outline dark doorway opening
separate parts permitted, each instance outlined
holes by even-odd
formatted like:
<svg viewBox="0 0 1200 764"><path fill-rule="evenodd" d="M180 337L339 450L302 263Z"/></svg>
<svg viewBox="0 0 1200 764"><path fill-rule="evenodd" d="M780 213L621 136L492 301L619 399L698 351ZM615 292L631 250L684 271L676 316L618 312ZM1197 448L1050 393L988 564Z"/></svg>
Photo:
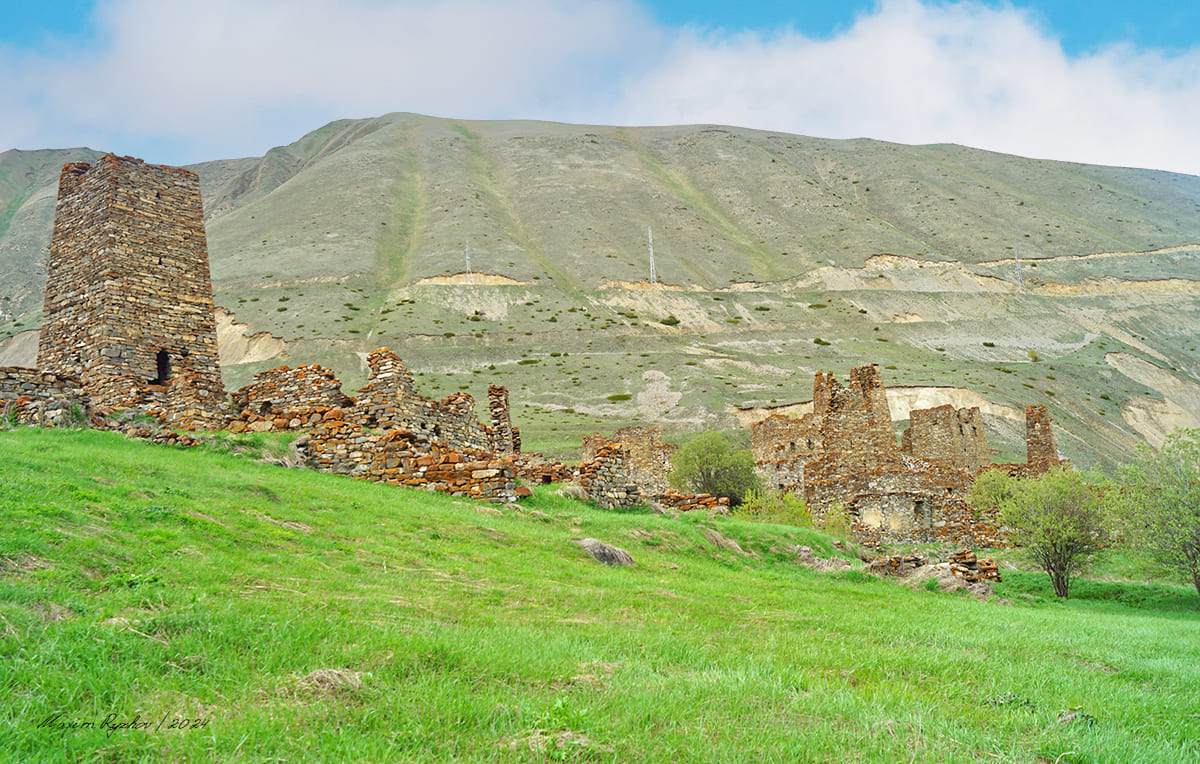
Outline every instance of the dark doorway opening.
<svg viewBox="0 0 1200 764"><path fill-rule="evenodd" d="M165 350L158 350L156 357L156 367L157 375L152 384L164 384L171 378L171 363L169 353Z"/></svg>

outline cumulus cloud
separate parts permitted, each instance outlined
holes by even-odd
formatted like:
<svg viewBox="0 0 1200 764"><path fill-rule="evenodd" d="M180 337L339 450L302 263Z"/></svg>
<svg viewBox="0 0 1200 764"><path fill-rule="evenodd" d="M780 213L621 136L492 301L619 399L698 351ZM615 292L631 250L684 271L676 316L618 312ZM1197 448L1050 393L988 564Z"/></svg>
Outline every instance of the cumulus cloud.
<svg viewBox="0 0 1200 764"><path fill-rule="evenodd" d="M1028 156L1165 169L1200 174L1200 144L1193 139L1200 121L1200 49L1173 56L1120 45L1073 58L1027 14L1007 6L996 8L977 3L925 4L912 0L887 1L832 39L814 40L788 29L774 34L683 33L656 67L631 84L612 114L619 121L656 123L720 122L828 137L869 137L908 143L952 142Z"/></svg>
<svg viewBox="0 0 1200 764"><path fill-rule="evenodd" d="M196 151L254 144L262 136L284 143L328 120L403 111L469 118L546 116L578 109L590 97L613 99L617 80L603 74L634 63L655 31L638 5L624 0L523 0L516 2L473 0L206 0L202 3L167 0L107 0L95 11L96 40L77 49L61 48L52 53L0 50L0 97L14 112L0 129L0 143L37 147L60 144L67 135L104 147L153 139L180 144L190 160L228 155L193 156Z"/></svg>
<svg viewBox="0 0 1200 764"><path fill-rule="evenodd" d="M632 0L205 0L101 0L95 12L96 38L84 45L37 51L0 48L1 147L43 148L85 144L175 163L264 152L330 120L405 111L464 118L529 118L623 124L721 123L829 137L869 137L908 143L951 142L1028 156L1158 168L1200 174L1200 144L1193 139L1200 120L1200 49L1171 54L1118 46L1073 56L1029 13L1004 5L886 0L832 37L814 40L790 28L761 33L662 28Z"/></svg>

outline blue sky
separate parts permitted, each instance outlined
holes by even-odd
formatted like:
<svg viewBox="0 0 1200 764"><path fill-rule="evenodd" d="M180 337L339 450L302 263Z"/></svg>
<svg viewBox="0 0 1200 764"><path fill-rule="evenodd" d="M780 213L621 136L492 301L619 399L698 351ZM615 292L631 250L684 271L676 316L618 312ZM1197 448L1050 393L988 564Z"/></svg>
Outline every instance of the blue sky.
<svg viewBox="0 0 1200 764"><path fill-rule="evenodd" d="M868 137L907 143L950 142L1029 156L1200 173L1200 2L859 0L762 3L659 0L67 0L0 0L0 104L0 150L86 146L174 164L263 153L331 120L405 111L468 119L524 118L605 124L721 123L835 138Z"/></svg>
<svg viewBox="0 0 1200 764"><path fill-rule="evenodd" d="M987 2L982 4L996 8L1011 7L1029 12L1059 40L1067 52L1075 54L1118 43L1129 43L1144 47L1179 49L1194 47L1200 37L1196 29L1200 22L1200 3L1187 0L1070 0L1018 2ZM712 0L663 0L649 4L658 19L670 25L696 24L705 26L765 30L791 25L810 35L825 38L848 28L856 16L872 11L878 4L873 0L831 0L827 2L753 2L742 4Z"/></svg>

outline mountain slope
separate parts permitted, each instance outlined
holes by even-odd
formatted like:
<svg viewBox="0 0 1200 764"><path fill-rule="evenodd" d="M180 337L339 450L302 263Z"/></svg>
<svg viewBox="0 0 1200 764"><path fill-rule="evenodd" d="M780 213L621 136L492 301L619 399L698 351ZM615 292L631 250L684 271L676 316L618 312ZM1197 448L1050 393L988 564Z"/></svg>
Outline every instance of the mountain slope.
<svg viewBox="0 0 1200 764"><path fill-rule="evenodd" d="M1045 402L1062 428L1059 445L1073 459L1108 461L1175 424L1200 421L1190 403L1200 389L1200 358L1193 332L1200 319L1200 178L1160 172L1032 160L953 146L905 146L868 140L836 141L718 126L625 128L526 122L471 122L396 113L375 119L337 121L261 158L213 161L195 167L202 179L216 299L251 333L266 331L284 340L286 360L225 356L227 383L236 386L267 365L318 362L335 367L351 390L362 380L361 353L388 344L413 366L427 395L469 390L480 400L489 381L510 386L519 422L537 445L560 448L587 431L637 419L679 428L730 425L730 407L804 400L817 368L844 374L854 364L878 362L889 385L969 387L1002 407ZM40 322L39 254L47 244L59 152L8 152L0 158L0 178L22 177L19 194L0 184L0 209L11 209L0 243L0 332L30 330ZM1020 436L999 421L993 431L998 458L1020 458ZM655 270L662 285L649 285L651 229ZM1126 355L1154 367L1135 373Z"/></svg>

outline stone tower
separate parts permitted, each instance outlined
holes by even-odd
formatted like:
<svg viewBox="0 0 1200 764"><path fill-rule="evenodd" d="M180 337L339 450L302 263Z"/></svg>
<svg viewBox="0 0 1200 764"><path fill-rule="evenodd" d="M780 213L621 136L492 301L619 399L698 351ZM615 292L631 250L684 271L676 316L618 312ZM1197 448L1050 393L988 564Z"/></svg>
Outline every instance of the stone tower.
<svg viewBox="0 0 1200 764"><path fill-rule="evenodd" d="M137 159L109 154L92 163L66 163L61 173L47 273L43 323L38 347L38 368L80 378L95 407L106 411L139 405L162 414L169 421L213 420L223 408L225 395L219 368L212 291L198 175L186 169L146 164Z"/></svg>
<svg viewBox="0 0 1200 764"><path fill-rule="evenodd" d="M1032 465L1038 465L1044 470L1061 462L1054 436L1049 415L1045 406L1041 405L1028 405L1026 409L1026 428L1027 462Z"/></svg>

